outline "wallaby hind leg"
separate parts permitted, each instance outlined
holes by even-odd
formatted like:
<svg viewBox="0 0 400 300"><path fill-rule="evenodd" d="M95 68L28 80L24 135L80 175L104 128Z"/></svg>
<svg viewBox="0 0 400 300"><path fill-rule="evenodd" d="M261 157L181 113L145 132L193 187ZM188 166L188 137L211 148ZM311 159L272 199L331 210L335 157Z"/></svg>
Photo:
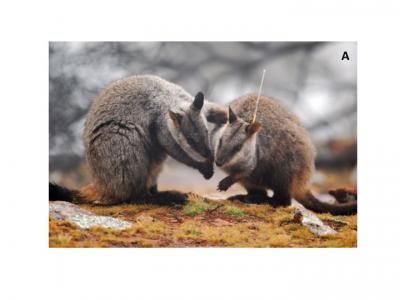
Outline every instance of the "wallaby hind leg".
<svg viewBox="0 0 400 300"><path fill-rule="evenodd" d="M188 199L187 198L186 194L176 191L167 191L157 192L153 194L152 194L150 190L149 190L147 195L139 196L132 200L131 203L140 204L149 204L167 206L178 205L182 205L186 203Z"/></svg>
<svg viewBox="0 0 400 300"><path fill-rule="evenodd" d="M252 187L245 187L248 194L244 195L240 194L232 196L227 199L232 200L238 200L245 203L254 204L258 204L265 203L268 201L268 197L266 191L263 189L259 189Z"/></svg>
<svg viewBox="0 0 400 300"><path fill-rule="evenodd" d="M165 160L165 156L161 155L157 161L153 163L152 167L149 172L149 175L147 181L148 190L148 194L144 199L146 203L158 205L174 205L178 204L179 205L187 203L187 198L186 194L176 191L158 191L158 187L157 183L159 174L161 172L163 161Z"/></svg>
<svg viewBox="0 0 400 300"><path fill-rule="evenodd" d="M250 188L246 188L246 189L248 193L245 198L246 202L249 203L259 204L266 203L268 202L269 198L265 189Z"/></svg>
<svg viewBox="0 0 400 300"><path fill-rule="evenodd" d="M85 199L85 203L91 204L94 205L104 206L115 205L123 202L123 200L117 198L105 196L103 193L99 192L99 188L97 187L93 184L89 184L89 185L83 187L79 192L79 196L83 199Z"/></svg>
<svg viewBox="0 0 400 300"><path fill-rule="evenodd" d="M225 199L230 200L237 200L242 202L246 202L245 199L245 197L248 195L242 194L239 194L231 196Z"/></svg>
<svg viewBox="0 0 400 300"><path fill-rule="evenodd" d="M274 190L274 196L273 194L272 198L267 198L269 199L268 202L271 206L276 207L287 206L291 205L291 198L290 194L287 190L283 189L276 189L278 190Z"/></svg>
<svg viewBox="0 0 400 300"><path fill-rule="evenodd" d="M158 192L155 196L154 194L155 204L162 205L177 205L175 204L181 205L185 204L188 200L187 195L181 192L175 191L165 191L161 192Z"/></svg>
<svg viewBox="0 0 400 300"><path fill-rule="evenodd" d="M152 168L151 159L147 152L146 144L143 141L141 136L135 128L126 128L114 127L110 125L104 125L101 132L96 137L87 147L87 160L94 182L102 197L96 204L103 204L103 205L129 202L136 197L147 193L147 181L151 174Z"/></svg>

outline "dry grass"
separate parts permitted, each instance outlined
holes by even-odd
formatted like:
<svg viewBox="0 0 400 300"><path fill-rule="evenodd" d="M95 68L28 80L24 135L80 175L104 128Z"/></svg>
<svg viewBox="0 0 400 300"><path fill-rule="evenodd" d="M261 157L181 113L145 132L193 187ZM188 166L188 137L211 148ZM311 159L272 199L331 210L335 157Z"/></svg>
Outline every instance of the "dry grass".
<svg viewBox="0 0 400 300"><path fill-rule="evenodd" d="M189 203L182 207L161 207L149 205L122 205L107 207L98 207L83 205L82 207L97 214L117 217L132 222L133 226L128 229L120 231L105 229L100 227L83 230L68 222L49 219L49 247L194 247L198 246L205 247L357 247L357 216L335 216L334 219L347 222L349 224L339 223L335 226L339 234L322 237L317 237L300 224L293 222L293 213L292 208L281 208L275 209L268 205L257 205L245 204L234 201L211 201L194 194L189 194ZM332 216L328 214L319 214L320 218L328 222L332 222Z"/></svg>

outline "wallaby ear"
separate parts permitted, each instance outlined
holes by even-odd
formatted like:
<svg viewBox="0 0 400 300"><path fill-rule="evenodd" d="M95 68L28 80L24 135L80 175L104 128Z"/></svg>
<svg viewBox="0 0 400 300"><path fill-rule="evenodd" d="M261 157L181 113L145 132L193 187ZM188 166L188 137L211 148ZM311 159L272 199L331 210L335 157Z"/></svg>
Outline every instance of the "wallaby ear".
<svg viewBox="0 0 400 300"><path fill-rule="evenodd" d="M208 110L206 113L206 118L208 122L218 124L225 124L228 120L228 115L225 109L208 109Z"/></svg>
<svg viewBox="0 0 400 300"><path fill-rule="evenodd" d="M169 111L169 115L170 117L173 121L176 126L180 126L182 122L183 116L181 113L170 110Z"/></svg>
<svg viewBox="0 0 400 300"><path fill-rule="evenodd" d="M202 109L204 102L204 96L202 92L198 92L196 95L194 100L191 106L193 110L200 111Z"/></svg>
<svg viewBox="0 0 400 300"><path fill-rule="evenodd" d="M237 118L231 107L229 105L229 123L232 123L236 121L237 119Z"/></svg>
<svg viewBox="0 0 400 300"><path fill-rule="evenodd" d="M252 123L248 125L247 124L246 131L250 136L256 133L261 129L261 125L260 123L256 121L257 122Z"/></svg>

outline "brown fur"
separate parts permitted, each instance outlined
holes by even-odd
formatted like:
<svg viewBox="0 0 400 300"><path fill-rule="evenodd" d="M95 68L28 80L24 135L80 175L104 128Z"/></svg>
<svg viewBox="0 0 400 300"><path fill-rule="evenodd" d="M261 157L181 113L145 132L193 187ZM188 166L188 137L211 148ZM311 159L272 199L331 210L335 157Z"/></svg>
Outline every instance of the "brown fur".
<svg viewBox="0 0 400 300"><path fill-rule="evenodd" d="M102 193L99 193L94 184L89 184L80 189L80 190L77 197L78 202L89 203L87 202L91 203L90 202L94 204L103 202L103 198L101 194Z"/></svg>
<svg viewBox="0 0 400 300"><path fill-rule="evenodd" d="M97 190L95 184L90 184L84 187L80 190L72 190L50 182L49 187L49 201L65 201L77 204L82 204L105 205L105 206L118 204L121 202L116 200L111 200L102 193L101 191ZM158 205L169 205L184 204L186 201L186 195L177 191L166 191L158 192L157 185L153 185L149 190L149 193L135 200L135 203L146 203Z"/></svg>
<svg viewBox="0 0 400 300"><path fill-rule="evenodd" d="M222 135L216 156L216 163L224 169L230 175L222 180L219 185L219 190L226 190L235 182L241 183L248 191L247 200L251 201L254 197L256 202L260 202L260 197L267 199L265 189L271 189L275 192L273 198L268 200L275 206L289 206L293 197L306 207L318 212L329 212L333 214L348 214L357 212L357 204L352 202L344 204L339 203L332 205L321 202L310 193L310 180L313 172L316 153L307 131L301 124L298 118L282 105L270 98L264 96L260 97L259 109L257 113L257 123L251 124L256 103L256 95L251 94L242 97L232 102L229 117L230 122ZM240 149L236 153L231 149Z"/></svg>

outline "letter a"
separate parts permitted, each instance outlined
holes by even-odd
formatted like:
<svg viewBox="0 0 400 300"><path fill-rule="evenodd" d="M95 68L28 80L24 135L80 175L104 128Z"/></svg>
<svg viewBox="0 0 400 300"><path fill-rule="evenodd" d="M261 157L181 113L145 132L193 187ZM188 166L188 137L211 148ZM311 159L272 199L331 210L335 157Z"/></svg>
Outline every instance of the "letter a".
<svg viewBox="0 0 400 300"><path fill-rule="evenodd" d="M348 59L346 60L350 60L348 55L347 51L344 51L343 56L342 54L342 59L340 60Z"/></svg>

